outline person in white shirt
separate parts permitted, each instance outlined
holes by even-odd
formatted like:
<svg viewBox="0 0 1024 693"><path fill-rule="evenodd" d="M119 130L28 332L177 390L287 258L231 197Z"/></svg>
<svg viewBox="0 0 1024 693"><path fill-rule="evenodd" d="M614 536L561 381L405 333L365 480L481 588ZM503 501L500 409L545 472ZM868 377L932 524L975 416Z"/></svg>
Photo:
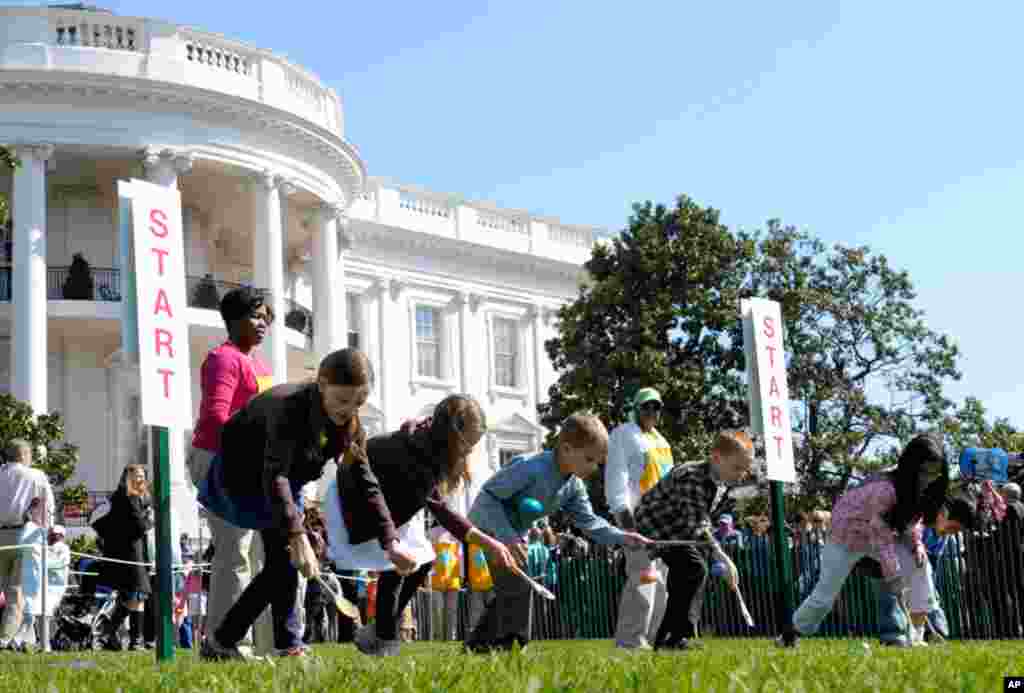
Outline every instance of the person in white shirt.
<svg viewBox="0 0 1024 693"><path fill-rule="evenodd" d="M51 525L55 505L53 492L49 480L42 471L31 466L33 457L31 444L23 439L13 439L6 449L7 463L0 468L0 546L17 545L27 522L33 520L45 528ZM0 649L7 649L21 625L23 608L22 577L23 573L22 564L26 557L23 550L0 550L0 586L4 591L7 605L0 623Z"/></svg>
<svg viewBox="0 0 1024 693"><path fill-rule="evenodd" d="M672 469L673 459L670 445L656 428L663 405L660 394L653 388L641 388L632 399L628 422L616 427L610 435L608 460L605 471L605 493L609 508L619 526L626 531L634 531L633 513L641 497ZM652 560L646 549L626 546L625 550L627 581L622 592L615 638L617 647L629 649L650 649L650 642L657 631L663 616L667 597L664 564L659 560Z"/></svg>

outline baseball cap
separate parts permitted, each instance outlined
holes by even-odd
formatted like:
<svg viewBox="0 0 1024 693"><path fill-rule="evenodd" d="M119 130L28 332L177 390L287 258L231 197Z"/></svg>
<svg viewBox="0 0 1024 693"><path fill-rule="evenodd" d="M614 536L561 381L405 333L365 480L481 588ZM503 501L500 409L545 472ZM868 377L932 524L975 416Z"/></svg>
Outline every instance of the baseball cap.
<svg viewBox="0 0 1024 693"><path fill-rule="evenodd" d="M727 523L731 524L735 521L731 514L722 514L719 518L719 523Z"/></svg>
<svg viewBox="0 0 1024 693"><path fill-rule="evenodd" d="M54 525L50 531L54 534L66 535L65 527L62 525Z"/></svg>
<svg viewBox="0 0 1024 693"><path fill-rule="evenodd" d="M635 408L639 408L646 403L654 401L663 404L660 394L656 389L649 387L639 389L633 398L633 405Z"/></svg>

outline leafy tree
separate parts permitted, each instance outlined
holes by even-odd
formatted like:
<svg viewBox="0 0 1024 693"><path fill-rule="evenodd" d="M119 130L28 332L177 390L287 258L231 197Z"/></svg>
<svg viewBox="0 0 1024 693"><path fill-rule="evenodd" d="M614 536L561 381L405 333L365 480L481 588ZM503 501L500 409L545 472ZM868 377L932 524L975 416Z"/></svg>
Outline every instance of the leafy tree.
<svg viewBox="0 0 1024 693"><path fill-rule="evenodd" d="M53 485L58 486L64 483L73 475L79 459L77 446L64 442L64 425L60 414L56 412L36 416L29 405L16 399L11 394L0 394L0 449L5 450L11 441L16 438L22 438L30 442L37 451L40 445L46 449L45 459L36 459L35 465L46 473Z"/></svg>
<svg viewBox="0 0 1024 693"><path fill-rule="evenodd" d="M922 311L914 306L915 293L908 272L891 268L886 257L866 248L828 247L812 236L772 220L762 232L732 234L719 220L718 211L701 207L683 195L672 210L650 204L637 205L622 236L597 247L585 267L588 275L575 302L560 309L559 336L545 344L560 378L549 391L550 400L538 407L542 422L551 430L570 412L586 408L600 415L610 427L623 421L629 388L648 385L660 388L666 405L660 428L672 444L677 461L704 458L714 431L746 422L747 396L739 300L757 295L780 302L785 332L791 399L802 403L806 416L796 416L796 458L799 483L793 500L799 507L832 504L855 470L875 467L916 431L941 424L952 403L943 396L942 382L961 377L956 365L958 350L952 340L927 328ZM887 385L901 393L901 401L881 402ZM602 505L603 493L594 493L595 504Z"/></svg>
<svg viewBox="0 0 1024 693"><path fill-rule="evenodd" d="M959 350L953 340L926 327L924 312L914 306L915 292L908 272L892 268L886 257L865 247L826 246L808 234L772 220L763 233L740 235L758 246L745 295L766 297L781 302L787 352L788 381L792 400L802 401L806 414L798 424L804 434L797 437L795 455L801 492L829 505L845 487L854 470L867 471L891 460L896 449L916 432L941 425L945 413L954 404L943 395L943 382L962 377L956 365ZM885 398L885 388L900 393L900 399ZM738 325L732 338L743 339Z"/></svg>
<svg viewBox="0 0 1024 693"><path fill-rule="evenodd" d="M993 423L989 424L986 410L982 402L974 397L967 397L964 402L958 409L945 419L943 426L947 442L956 455L966 447L997 448L1015 452L1024 451L1024 432L1019 431L1005 418L996 418Z"/></svg>
<svg viewBox="0 0 1024 693"><path fill-rule="evenodd" d="M737 305L753 244L736 239L720 221L717 210L701 207L683 195L672 209L650 203L634 205L628 228L618 237L596 247L584 267L588 275L576 300L559 311L559 336L545 343L548 354L561 376L549 392L549 401L538 406L542 422L553 432L559 421L575 411L589 410L599 415L610 428L626 420L627 399L638 387L653 386L660 390L666 406L659 428L672 444L677 461L703 457L711 434L722 426L736 425L746 397L738 373L742 363L742 345L729 343L728 333L737 320Z"/></svg>

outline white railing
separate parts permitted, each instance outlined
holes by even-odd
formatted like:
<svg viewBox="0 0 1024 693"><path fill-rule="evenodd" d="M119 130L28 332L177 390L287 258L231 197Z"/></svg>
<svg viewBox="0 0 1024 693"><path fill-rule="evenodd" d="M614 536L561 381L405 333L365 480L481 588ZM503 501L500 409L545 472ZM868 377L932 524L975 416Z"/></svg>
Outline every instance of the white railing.
<svg viewBox="0 0 1024 693"><path fill-rule="evenodd" d="M576 228L553 224L549 226L549 240L554 243L588 248L592 246L594 242L594 234L590 229Z"/></svg>
<svg viewBox="0 0 1024 693"><path fill-rule="evenodd" d="M68 12L56 14L51 18L53 38L56 45L101 48L114 50L137 51L141 49L142 37L142 23L136 20L97 13L83 12Z"/></svg>
<svg viewBox="0 0 1024 693"><path fill-rule="evenodd" d="M452 210L450 206L445 203L439 202L420 195L404 191L401 191L399 197L399 207L403 210L408 212L426 217L449 219L452 215Z"/></svg>
<svg viewBox="0 0 1024 693"><path fill-rule="evenodd" d="M256 58L218 44L189 37L184 43L185 59L189 62L251 78Z"/></svg>
<svg viewBox="0 0 1024 693"><path fill-rule="evenodd" d="M235 97L257 101L292 113L338 135L343 135L343 115L340 100L335 92L321 84L316 76L273 52L253 47L220 35L154 19L120 16L101 11L60 8L0 6L0 72L6 68L66 71L179 84L229 94Z"/></svg>
<svg viewBox="0 0 1024 693"><path fill-rule="evenodd" d="M492 204L467 202L458 197L379 179L371 179L364 192L353 200L348 210L349 218L431 235L442 236L498 249L580 264L588 259L596 239L602 232L596 228L563 224L556 219L531 215L523 211L498 208Z"/></svg>
<svg viewBox="0 0 1024 693"><path fill-rule="evenodd" d="M482 229L493 231L501 231L513 233L524 234L529 233L529 226L528 221L521 220L495 213L477 209L477 223Z"/></svg>

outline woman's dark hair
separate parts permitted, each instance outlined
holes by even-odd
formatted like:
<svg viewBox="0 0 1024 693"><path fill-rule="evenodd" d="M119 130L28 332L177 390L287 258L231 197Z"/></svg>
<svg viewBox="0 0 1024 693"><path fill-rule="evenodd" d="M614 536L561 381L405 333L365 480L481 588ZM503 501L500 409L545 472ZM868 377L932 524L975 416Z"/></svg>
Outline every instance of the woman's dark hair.
<svg viewBox="0 0 1024 693"><path fill-rule="evenodd" d="M372 364L367 356L361 351L351 348L347 348L330 353L321 361L318 371L318 378L323 378L329 385L346 386L367 386L373 389L375 382L375 376Z"/></svg>
<svg viewBox="0 0 1024 693"><path fill-rule="evenodd" d="M965 530L971 531L979 528L978 499L976 495L968 491L963 491L953 495L946 501L945 506L946 515L949 520L954 520L960 523L961 527Z"/></svg>
<svg viewBox="0 0 1024 693"><path fill-rule="evenodd" d="M888 475L894 485L897 499L896 505L883 516L888 525L898 532L903 532L912 521L922 515L926 524L934 523L936 516L945 504L949 487L949 465L941 437L936 434L921 434L910 441L901 454L896 469Z"/></svg>
<svg viewBox="0 0 1024 693"><path fill-rule="evenodd" d="M268 323L273 322L274 318L273 308L266 301L261 292L249 287L241 287L227 292L220 301L219 310L226 327L230 327L235 321L249 318L256 310L265 305L268 313Z"/></svg>

